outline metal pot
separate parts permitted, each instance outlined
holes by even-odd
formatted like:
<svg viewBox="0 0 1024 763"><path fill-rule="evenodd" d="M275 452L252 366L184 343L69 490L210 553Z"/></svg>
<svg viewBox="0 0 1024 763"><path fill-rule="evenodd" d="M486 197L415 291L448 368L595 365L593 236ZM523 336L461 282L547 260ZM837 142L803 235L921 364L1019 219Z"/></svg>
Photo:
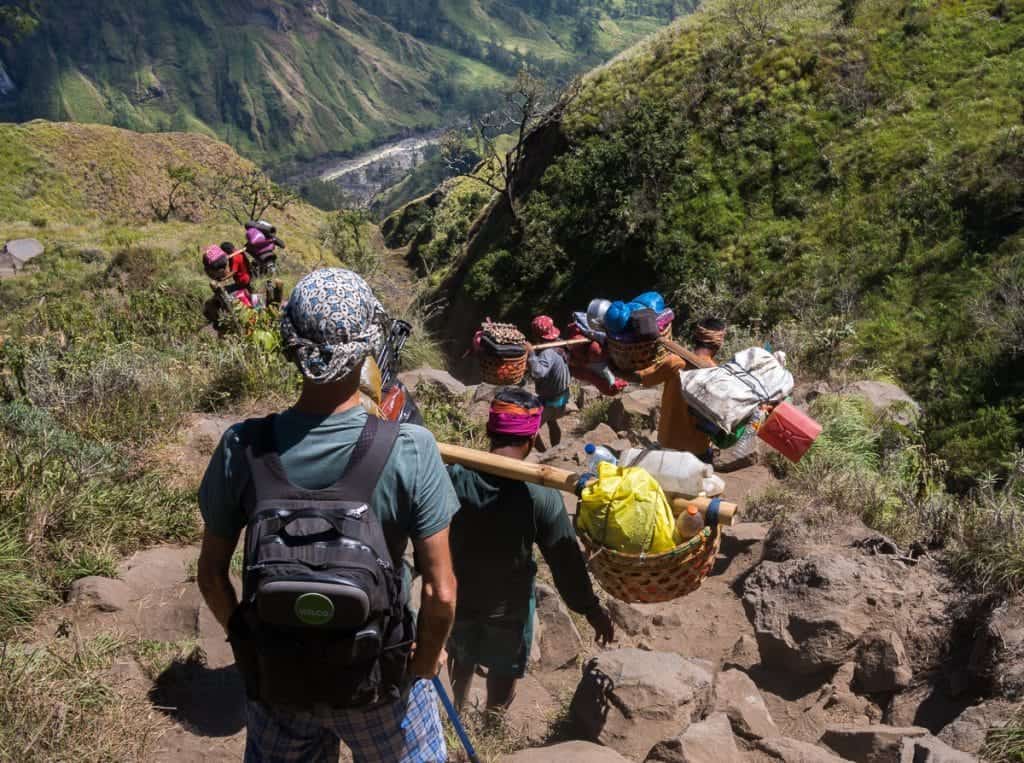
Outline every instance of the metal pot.
<svg viewBox="0 0 1024 763"><path fill-rule="evenodd" d="M587 319L591 328L601 328L604 324L604 317L611 305L611 301L604 299L595 299L590 302L587 311Z"/></svg>

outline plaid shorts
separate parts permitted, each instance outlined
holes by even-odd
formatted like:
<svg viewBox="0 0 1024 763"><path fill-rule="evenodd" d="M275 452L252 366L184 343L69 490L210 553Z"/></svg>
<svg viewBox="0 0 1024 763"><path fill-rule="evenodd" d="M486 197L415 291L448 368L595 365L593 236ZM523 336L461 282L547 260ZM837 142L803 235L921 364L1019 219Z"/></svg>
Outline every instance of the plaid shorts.
<svg viewBox="0 0 1024 763"><path fill-rule="evenodd" d="M248 702L245 763L334 763L339 760L339 742L343 742L351 749L355 763L442 763L448 759L438 707L438 698L430 682L421 680L414 684L406 700L376 708L309 712L298 712L271 707L255 702Z"/></svg>

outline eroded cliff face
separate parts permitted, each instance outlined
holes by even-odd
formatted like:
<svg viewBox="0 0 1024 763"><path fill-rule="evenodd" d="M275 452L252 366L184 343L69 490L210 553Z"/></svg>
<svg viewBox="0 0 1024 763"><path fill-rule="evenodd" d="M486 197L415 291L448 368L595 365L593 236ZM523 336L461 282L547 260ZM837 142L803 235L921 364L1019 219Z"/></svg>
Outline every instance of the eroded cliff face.
<svg viewBox="0 0 1024 763"><path fill-rule="evenodd" d="M519 244L521 230L513 215L506 196L496 195L475 220L468 233L465 249L452 268L449 274L435 290L436 297L446 301L446 308L435 320L435 327L453 348L451 362L461 364L459 346L464 346L482 319L488 315L488 305L475 299L471 291L466 288L468 278L475 267L486 267L480 263L488 253L496 248L514 249ZM527 136L525 158L515 184L517 202L526 199L539 184L547 168L570 147L561 121L551 121Z"/></svg>

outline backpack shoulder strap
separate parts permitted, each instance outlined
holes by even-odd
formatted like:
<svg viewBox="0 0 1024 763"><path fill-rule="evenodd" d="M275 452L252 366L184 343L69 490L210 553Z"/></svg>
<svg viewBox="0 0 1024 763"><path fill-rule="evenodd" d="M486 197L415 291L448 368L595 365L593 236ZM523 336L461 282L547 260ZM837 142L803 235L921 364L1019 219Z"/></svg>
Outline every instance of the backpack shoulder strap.
<svg viewBox="0 0 1024 763"><path fill-rule="evenodd" d="M384 421L370 414L357 441L354 451L343 473L333 488L353 500L369 503L380 477L393 449L400 431L400 424L396 422Z"/></svg>
<svg viewBox="0 0 1024 763"><path fill-rule="evenodd" d="M275 413L265 417L246 420L240 429L239 437L249 469L252 488L256 495L269 497L281 492L281 485L287 485L287 478L282 479L283 471L276 448L274 433Z"/></svg>

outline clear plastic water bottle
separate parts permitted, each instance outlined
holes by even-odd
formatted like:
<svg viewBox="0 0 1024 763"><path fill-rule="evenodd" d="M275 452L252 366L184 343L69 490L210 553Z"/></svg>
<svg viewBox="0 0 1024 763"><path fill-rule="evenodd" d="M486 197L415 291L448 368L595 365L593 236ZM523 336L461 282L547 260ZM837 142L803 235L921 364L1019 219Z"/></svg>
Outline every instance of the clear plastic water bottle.
<svg viewBox="0 0 1024 763"><path fill-rule="evenodd" d="M704 526L704 519L697 506L693 504L689 504L684 512L679 515L676 525L676 542L681 544L691 539L701 532Z"/></svg>
<svg viewBox="0 0 1024 763"><path fill-rule="evenodd" d="M607 448L603 446L587 443L584 449L587 459L587 470L592 473L597 474L598 466L601 462L607 462L614 466L617 465L618 461L614 454Z"/></svg>

